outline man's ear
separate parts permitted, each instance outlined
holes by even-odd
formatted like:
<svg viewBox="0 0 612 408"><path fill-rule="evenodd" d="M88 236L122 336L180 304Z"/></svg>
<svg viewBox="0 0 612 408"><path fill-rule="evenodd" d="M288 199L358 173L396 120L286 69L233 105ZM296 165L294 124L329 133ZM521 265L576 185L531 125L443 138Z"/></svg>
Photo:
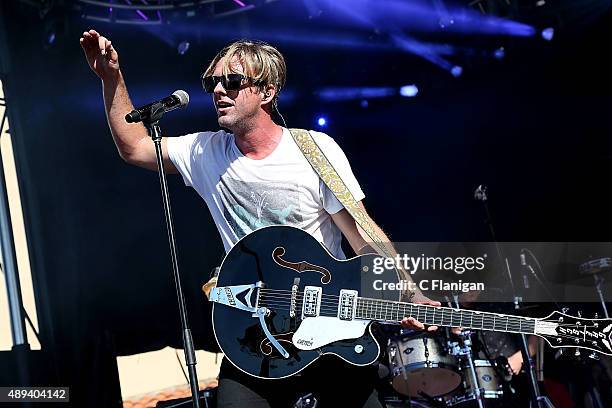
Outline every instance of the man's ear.
<svg viewBox="0 0 612 408"><path fill-rule="evenodd" d="M275 98L276 94L276 90L275 86L270 84L271 85L266 85L266 87L262 90L261 95L262 93L262 104L266 104L270 102Z"/></svg>

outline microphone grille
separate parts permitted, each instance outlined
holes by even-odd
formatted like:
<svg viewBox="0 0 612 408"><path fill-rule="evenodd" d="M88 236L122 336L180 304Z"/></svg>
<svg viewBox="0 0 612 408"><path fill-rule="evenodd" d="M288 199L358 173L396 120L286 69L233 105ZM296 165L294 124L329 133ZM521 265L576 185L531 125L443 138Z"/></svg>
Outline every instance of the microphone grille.
<svg viewBox="0 0 612 408"><path fill-rule="evenodd" d="M189 97L188 93L183 90L176 90L172 95L176 96L179 99L180 103L180 107L182 107L186 106L189 102Z"/></svg>

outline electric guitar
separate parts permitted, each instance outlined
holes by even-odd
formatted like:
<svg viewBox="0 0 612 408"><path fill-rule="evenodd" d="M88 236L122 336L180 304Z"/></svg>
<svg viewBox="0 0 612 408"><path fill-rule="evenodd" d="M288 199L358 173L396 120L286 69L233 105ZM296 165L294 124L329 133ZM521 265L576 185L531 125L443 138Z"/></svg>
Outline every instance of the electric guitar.
<svg viewBox="0 0 612 408"><path fill-rule="evenodd" d="M306 232L290 226L273 226L260 229L244 237L232 248L223 261L216 286L211 292L213 328L217 342L229 361L243 372L255 377L267 379L284 378L298 373L323 355L334 355L356 366L369 365L378 359L382 347L373 334L373 322L398 323L406 316L412 316L423 323L432 325L539 335L552 347L577 347L612 356L612 319L593 319L579 318L556 312L540 319L493 313L416 304L397 301L400 292L375 290L373 283L375 279L390 283L399 281L395 270L387 270L380 274L373 274L374 259L379 255L363 255L346 261L333 258L322 245Z"/></svg>

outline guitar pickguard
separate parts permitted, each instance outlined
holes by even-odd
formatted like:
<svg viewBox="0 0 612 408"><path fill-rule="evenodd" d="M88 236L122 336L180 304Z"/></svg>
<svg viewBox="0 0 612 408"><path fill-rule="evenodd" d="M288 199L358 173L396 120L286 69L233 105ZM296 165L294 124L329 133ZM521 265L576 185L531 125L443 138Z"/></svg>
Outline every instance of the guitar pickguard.
<svg viewBox="0 0 612 408"><path fill-rule="evenodd" d="M366 320L351 320L349 321L341 320L335 317L318 316L304 319L294 335L293 336L293 343L296 348L303 350L313 350L340 340L353 339L363 336L370 321Z"/></svg>

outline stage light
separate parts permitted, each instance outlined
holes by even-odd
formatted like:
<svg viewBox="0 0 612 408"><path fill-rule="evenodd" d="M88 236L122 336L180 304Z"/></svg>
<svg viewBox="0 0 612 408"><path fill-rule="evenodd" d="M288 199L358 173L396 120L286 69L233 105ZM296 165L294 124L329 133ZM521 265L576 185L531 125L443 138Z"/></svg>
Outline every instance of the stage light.
<svg viewBox="0 0 612 408"><path fill-rule="evenodd" d="M500 60L504 58L505 56L505 51L504 47L499 47L499 48L495 50L493 55L494 55L495 58Z"/></svg>
<svg viewBox="0 0 612 408"><path fill-rule="evenodd" d="M53 45L56 39L56 35L55 31L52 31L48 33L47 38L47 44L49 45Z"/></svg>
<svg viewBox="0 0 612 408"><path fill-rule="evenodd" d="M317 125L320 127L326 127L328 122L326 118L322 116L317 118Z"/></svg>
<svg viewBox="0 0 612 408"><path fill-rule="evenodd" d="M407 86L402 86L400 89L400 95L406 97L415 97L418 93L419 91L417 86L415 85L405 85Z"/></svg>
<svg viewBox="0 0 612 408"><path fill-rule="evenodd" d="M187 41L183 41L178 45L177 50L180 55L184 55L189 49L190 47L190 43Z"/></svg>
<svg viewBox="0 0 612 408"><path fill-rule="evenodd" d="M327 101L334 101L357 100L380 98L388 97L396 95L396 88L390 87L326 87L315 90L315 94L321 99Z"/></svg>
<svg viewBox="0 0 612 408"><path fill-rule="evenodd" d="M463 68L460 66L456 65L452 67L450 71L451 73L454 77L458 77L462 75L463 71Z"/></svg>
<svg viewBox="0 0 612 408"><path fill-rule="evenodd" d="M553 39L554 35L554 28L550 27L549 28L545 28L541 33L542 38L547 41L551 41Z"/></svg>
<svg viewBox="0 0 612 408"><path fill-rule="evenodd" d="M441 29L445 29L450 26L454 24L454 19L449 17L445 17L447 18L440 18L438 23Z"/></svg>

